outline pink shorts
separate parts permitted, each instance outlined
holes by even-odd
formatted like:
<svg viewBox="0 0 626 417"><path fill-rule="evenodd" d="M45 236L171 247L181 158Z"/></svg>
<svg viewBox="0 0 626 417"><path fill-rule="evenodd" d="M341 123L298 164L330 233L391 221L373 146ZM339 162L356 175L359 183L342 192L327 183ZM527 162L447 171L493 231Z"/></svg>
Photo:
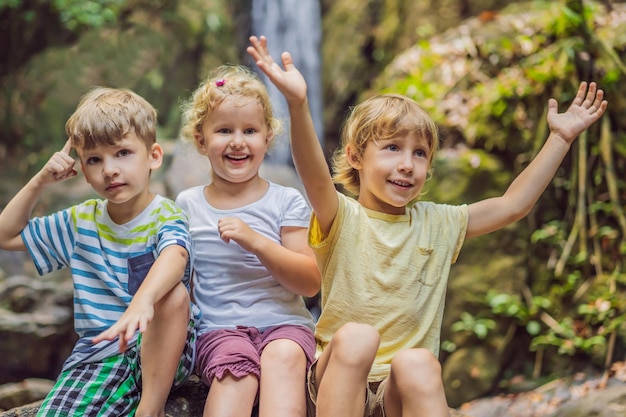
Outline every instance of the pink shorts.
<svg viewBox="0 0 626 417"><path fill-rule="evenodd" d="M201 376L204 383L209 386L215 377L220 381L227 372L238 378L253 374L258 378L260 377L260 357L266 345L277 339L286 339L296 342L303 350L307 360L307 370L314 359L316 347L314 334L308 327L293 325L283 325L269 328L262 332L253 327L238 326L234 329L221 329L208 332L198 337L196 344L196 373Z"/></svg>

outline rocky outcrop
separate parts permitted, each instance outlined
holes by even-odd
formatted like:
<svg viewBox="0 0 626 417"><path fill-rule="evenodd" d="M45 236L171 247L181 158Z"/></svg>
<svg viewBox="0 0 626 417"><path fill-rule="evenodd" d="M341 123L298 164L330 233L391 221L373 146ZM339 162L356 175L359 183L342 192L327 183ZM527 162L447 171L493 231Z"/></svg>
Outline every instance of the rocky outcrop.
<svg viewBox="0 0 626 417"><path fill-rule="evenodd" d="M64 360L68 356L77 338L73 330L72 307L73 292L71 282L65 279L38 279L28 275L15 275L0 281L0 306L5 307L0 309L0 357L4 358L0 371L0 384L35 377L52 379L56 377Z"/></svg>
<svg viewBox="0 0 626 417"><path fill-rule="evenodd" d="M35 401L32 399L33 395L39 395L43 399L52 385L52 380L46 383L39 382L36 384L31 380L18 384L13 384L7 385L4 389L0 386L0 407L4 406L20 399L30 398L32 402L24 403L18 407L11 408L10 410L0 413L0 417L35 417L41 403L39 399ZM166 408L166 417L201 417L207 393L207 389L198 378L194 376L183 386L177 390L173 391L167 401ZM13 394L2 399L2 394ZM47 391L39 388L47 386Z"/></svg>
<svg viewBox="0 0 626 417"><path fill-rule="evenodd" d="M166 405L166 417L202 417L203 410L206 397L208 391L205 385L200 381L198 377L193 376L185 385L172 393L168 399ZM41 401L38 401L33 403L18 407L5 412L0 412L0 417L35 417ZM451 409L451 417L464 417L464 414L457 410ZM256 408L253 412L252 417L257 417ZM0 393L2 392L0 387Z"/></svg>

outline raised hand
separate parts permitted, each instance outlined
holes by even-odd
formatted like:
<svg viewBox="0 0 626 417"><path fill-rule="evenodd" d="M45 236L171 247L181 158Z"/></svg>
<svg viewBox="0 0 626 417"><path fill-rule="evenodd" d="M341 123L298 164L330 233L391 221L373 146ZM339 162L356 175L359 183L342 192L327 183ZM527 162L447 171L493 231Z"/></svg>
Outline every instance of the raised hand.
<svg viewBox="0 0 626 417"><path fill-rule="evenodd" d="M563 113L558 113L558 104L556 100L551 98L548 104L548 113L547 118L551 133L555 134L559 136L569 144L582 132L590 126L603 115L607 107L607 101L603 99L604 95L603 90L597 88L596 83L592 82L587 86L587 82L581 82L575 98L567 110Z"/></svg>
<svg viewBox="0 0 626 417"><path fill-rule="evenodd" d="M38 174L40 180L42 184L48 184L63 181L77 175L77 171L74 167L76 162L70 155L71 150L72 148L71 141L68 139L60 151L55 152Z"/></svg>
<svg viewBox="0 0 626 417"><path fill-rule="evenodd" d="M288 103L302 103L306 98L307 86L304 78L294 65L292 58L289 52L282 52L281 57L282 63L284 70L276 63L269 53L267 46L267 40L264 35L259 38L252 36L249 39L252 45L247 47L247 51L255 61L257 65L270 80L280 91L285 97Z"/></svg>

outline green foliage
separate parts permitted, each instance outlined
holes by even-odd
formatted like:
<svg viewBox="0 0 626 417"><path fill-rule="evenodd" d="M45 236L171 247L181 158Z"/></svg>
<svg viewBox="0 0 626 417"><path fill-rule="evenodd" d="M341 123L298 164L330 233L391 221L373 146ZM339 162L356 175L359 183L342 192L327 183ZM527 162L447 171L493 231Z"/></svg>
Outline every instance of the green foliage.
<svg viewBox="0 0 626 417"><path fill-rule="evenodd" d="M59 19L68 30L73 31L83 28L99 28L109 24L115 23L120 12L127 2L127 0L101 0L97 1L85 0L51 0L50 2L52 7L58 14ZM25 5L24 0L0 0L0 12L6 9L19 9ZM35 11L28 9L23 10L22 18L27 22L35 20Z"/></svg>
<svg viewBox="0 0 626 417"><path fill-rule="evenodd" d="M81 0L52 0L52 4L58 12L61 21L67 29L74 31L80 28L99 28L109 24L115 23L121 9L128 2L125 0L101 0L97 1Z"/></svg>
<svg viewBox="0 0 626 417"><path fill-rule="evenodd" d="M0 0L0 11L4 10L5 9L15 9L21 6L22 5L24 0Z"/></svg>
<svg viewBox="0 0 626 417"><path fill-rule="evenodd" d="M610 100L607 114L578 139L529 221L535 227L529 240L529 280L521 293L490 292L484 297L487 308L473 315L464 313L452 327L453 331L487 339L493 331L513 325L529 334L530 348L546 354L587 355L602 363L612 351L611 343L626 344L626 281L622 259L626 253L626 163L626 126L621 116L626 109L624 95L626 36L624 27L603 18L603 4L592 2L568 2L535 1L530 11L510 8L511 15L503 15L495 22L467 22L463 30L448 37L456 42L437 43L424 41L416 45L409 61L401 65L407 72L389 82L384 90L408 95L418 101L446 131L456 132L472 148L497 151L504 161L514 161L517 172L531 160L544 143L547 132L546 116L548 97L556 98L562 111L572 100L581 79L598 81ZM615 332L622 338L612 342Z"/></svg>
<svg viewBox="0 0 626 417"><path fill-rule="evenodd" d="M459 320L452 325L452 330L456 332L464 331L465 332L469 332L482 340L488 336L489 331L495 329L496 323L494 320L487 318L478 318L466 312L463 312Z"/></svg>

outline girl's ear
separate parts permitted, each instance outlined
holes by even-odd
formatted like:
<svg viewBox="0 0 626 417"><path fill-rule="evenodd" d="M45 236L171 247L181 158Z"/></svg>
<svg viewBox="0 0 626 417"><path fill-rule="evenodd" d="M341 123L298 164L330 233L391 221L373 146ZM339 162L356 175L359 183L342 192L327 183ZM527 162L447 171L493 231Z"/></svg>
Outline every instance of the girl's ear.
<svg viewBox="0 0 626 417"><path fill-rule="evenodd" d="M268 131L268 133L266 137L266 147L268 147L272 141L274 139L275 135L273 131Z"/></svg>
<svg viewBox="0 0 626 417"><path fill-rule="evenodd" d="M157 169L161 166L163 159L164 152L163 149L160 144L156 143L153 143L150 149L150 166L151 170Z"/></svg>
<svg viewBox="0 0 626 417"><path fill-rule="evenodd" d="M205 141L201 133L199 132L195 132L194 135L194 139L198 148L203 149L205 145Z"/></svg>
<svg viewBox="0 0 626 417"><path fill-rule="evenodd" d="M346 147L345 151L348 164L353 168L359 171L362 167L360 156L352 149L351 145L346 145Z"/></svg>

